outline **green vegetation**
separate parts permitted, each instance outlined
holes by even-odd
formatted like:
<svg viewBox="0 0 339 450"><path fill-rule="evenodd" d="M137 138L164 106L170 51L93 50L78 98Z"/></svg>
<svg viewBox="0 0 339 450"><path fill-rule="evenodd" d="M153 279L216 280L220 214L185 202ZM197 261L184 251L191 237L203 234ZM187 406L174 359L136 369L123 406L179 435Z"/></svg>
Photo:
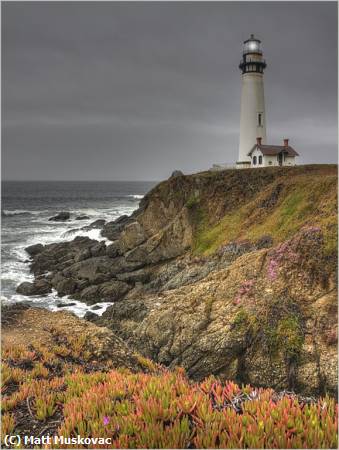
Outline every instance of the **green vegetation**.
<svg viewBox="0 0 339 450"><path fill-rule="evenodd" d="M197 225L194 240L193 251L198 254L212 254L222 245L232 241L247 239L254 242L264 235L270 235L276 244L289 238L306 225L318 226L323 230L325 240L324 244L326 253L331 254L335 253L337 246L337 177L332 175L323 176L314 174L296 176L284 181L283 188L271 205L265 207L265 200L269 199L278 184L270 185L248 202L241 205L237 205L215 225L206 219L206 214L202 215L202 219Z"/></svg>
<svg viewBox="0 0 339 450"><path fill-rule="evenodd" d="M199 197L193 194L191 194L186 203L186 207L190 209L191 209L199 205L200 199L199 201Z"/></svg>
<svg viewBox="0 0 339 450"><path fill-rule="evenodd" d="M299 316L296 311L296 305L287 299L280 299L267 306L260 317L256 315L252 315L242 307L238 311L234 318L232 325L234 330L249 334L253 338L253 342L258 342L266 347L267 351L272 358L278 357L279 352L283 354L287 365L298 360L303 346L304 338Z"/></svg>
<svg viewBox="0 0 339 450"><path fill-rule="evenodd" d="M2 437L9 433L39 436L49 434L67 437L75 436L113 438L108 448L337 448L337 407L333 398L326 397L312 403L288 394L279 395L271 389L254 389L248 385L240 387L232 382L221 383L215 377L210 377L199 383L190 382L181 368L171 371L149 364L152 373L133 373L126 369L103 369L86 367L77 362L78 350L83 344L75 342L66 360L43 347L36 349L21 347L3 347L3 368ZM292 336L296 324L288 320L279 321L277 330L286 340L293 353L295 344ZM240 310L234 321L238 326L249 319ZM47 446L43 444L34 448L58 448L58 445ZM72 448L71 444L59 444L64 448ZM107 446L96 444L95 448L107 448ZM46 368L47 372L40 371L42 366ZM39 370L32 373L38 365Z"/></svg>

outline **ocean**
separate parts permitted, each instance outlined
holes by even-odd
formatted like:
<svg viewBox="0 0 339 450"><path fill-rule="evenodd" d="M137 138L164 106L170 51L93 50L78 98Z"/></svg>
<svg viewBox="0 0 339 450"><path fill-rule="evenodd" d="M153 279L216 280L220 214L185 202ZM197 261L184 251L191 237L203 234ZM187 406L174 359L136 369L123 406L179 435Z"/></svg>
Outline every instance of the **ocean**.
<svg viewBox="0 0 339 450"><path fill-rule="evenodd" d="M80 317L93 307L67 297L59 298L54 290L50 295L27 297L16 293L16 288L22 281L33 281L34 277L29 271L28 256L24 249L30 245L38 243L46 244L71 240L76 236L80 235L99 240L107 240L100 236L100 230L96 229L86 231L79 229L98 219L113 220L124 214L130 214L137 208L141 199L157 182L58 182L27 182L5 181L2 184L2 197L1 214L2 227L1 232L2 244L1 255L2 259L1 270L2 274L1 297L1 303L16 302L26 302L53 310L70 310ZM71 220L64 222L54 222L47 219L62 211L67 211L71 213ZM101 315L110 304L102 302L99 309L94 311ZM74 306L59 308L57 303L75 302ZM86 215L90 219L82 220L74 220L79 215Z"/></svg>

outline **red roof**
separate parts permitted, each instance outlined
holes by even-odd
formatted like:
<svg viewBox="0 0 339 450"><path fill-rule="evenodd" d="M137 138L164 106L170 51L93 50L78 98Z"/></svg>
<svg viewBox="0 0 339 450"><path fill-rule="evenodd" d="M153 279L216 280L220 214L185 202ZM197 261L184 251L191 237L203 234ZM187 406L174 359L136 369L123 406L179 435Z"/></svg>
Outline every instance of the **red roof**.
<svg viewBox="0 0 339 450"><path fill-rule="evenodd" d="M287 153L288 156L299 156L299 155L292 147L288 146L266 145L261 145L255 144L252 148L248 154L249 157L253 151L257 148L261 151L263 155L277 155L280 153Z"/></svg>

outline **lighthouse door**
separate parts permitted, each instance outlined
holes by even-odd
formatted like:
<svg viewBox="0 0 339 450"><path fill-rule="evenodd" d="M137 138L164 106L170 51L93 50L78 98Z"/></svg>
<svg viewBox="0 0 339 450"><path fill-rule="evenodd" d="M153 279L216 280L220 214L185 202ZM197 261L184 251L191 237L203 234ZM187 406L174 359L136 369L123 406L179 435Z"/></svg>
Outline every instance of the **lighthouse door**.
<svg viewBox="0 0 339 450"><path fill-rule="evenodd" d="M279 166L282 166L283 162L283 155L284 154L280 153L278 155L278 160Z"/></svg>

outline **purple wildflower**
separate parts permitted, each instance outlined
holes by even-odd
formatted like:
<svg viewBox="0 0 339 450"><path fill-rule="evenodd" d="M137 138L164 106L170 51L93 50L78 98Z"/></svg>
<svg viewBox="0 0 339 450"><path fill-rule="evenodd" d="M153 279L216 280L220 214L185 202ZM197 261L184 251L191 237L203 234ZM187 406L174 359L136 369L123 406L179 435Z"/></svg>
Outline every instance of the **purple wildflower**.
<svg viewBox="0 0 339 450"><path fill-rule="evenodd" d="M109 424L110 420L110 419L108 416L104 416L103 418L103 422L105 426Z"/></svg>
<svg viewBox="0 0 339 450"><path fill-rule="evenodd" d="M271 259L268 266L268 276L270 280L275 280L277 277L278 262L276 260L272 259Z"/></svg>

